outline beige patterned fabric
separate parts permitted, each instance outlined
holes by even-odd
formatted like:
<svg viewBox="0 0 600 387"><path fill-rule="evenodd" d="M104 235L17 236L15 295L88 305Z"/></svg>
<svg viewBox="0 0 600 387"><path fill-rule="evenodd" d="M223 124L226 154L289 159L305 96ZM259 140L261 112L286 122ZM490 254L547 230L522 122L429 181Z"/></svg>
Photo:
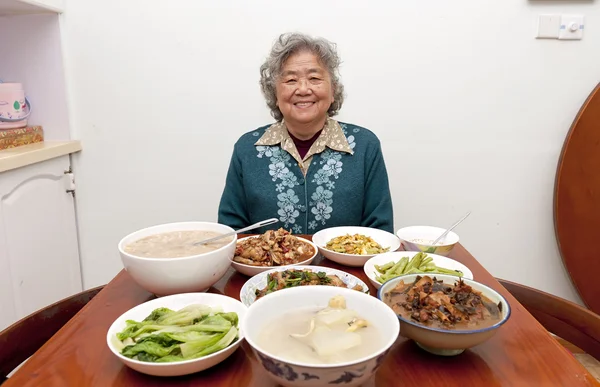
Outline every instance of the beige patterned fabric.
<svg viewBox="0 0 600 387"><path fill-rule="evenodd" d="M290 136L284 121L271 125L254 145L270 146L274 145L281 144L281 148L288 152L297 162L305 177L312 160L313 155L321 153L328 147L334 150L353 154L353 150L351 149L339 123L328 117L324 127L320 135L311 147L303 159L300 157L293 140Z"/></svg>

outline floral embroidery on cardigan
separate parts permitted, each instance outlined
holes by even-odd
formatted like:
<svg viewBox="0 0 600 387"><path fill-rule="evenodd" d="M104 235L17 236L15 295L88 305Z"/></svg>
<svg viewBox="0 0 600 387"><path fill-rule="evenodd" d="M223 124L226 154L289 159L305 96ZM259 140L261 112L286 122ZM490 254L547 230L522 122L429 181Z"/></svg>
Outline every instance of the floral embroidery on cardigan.
<svg viewBox="0 0 600 387"><path fill-rule="evenodd" d="M328 118L324 132L315 142L304 160L300 162L306 171L311 163L314 154L320 154L319 168L311 181L317 185L315 191L310 195L309 210L314 217L308 224L308 229L315 230L319 222L325 226L333 211L333 192L335 188L335 182L343 171L342 152L352 153L356 143L353 135L348 136L345 124L341 124ZM302 233L302 226L296 223L301 211L306 210L293 188L300 185L298 178L290 169L292 165L292 158L298 160L299 156L288 133L284 123L276 123L267 129L263 136L255 143L258 158L269 157L269 174L275 183L279 220L284 223L285 228L292 228L294 233Z"/></svg>

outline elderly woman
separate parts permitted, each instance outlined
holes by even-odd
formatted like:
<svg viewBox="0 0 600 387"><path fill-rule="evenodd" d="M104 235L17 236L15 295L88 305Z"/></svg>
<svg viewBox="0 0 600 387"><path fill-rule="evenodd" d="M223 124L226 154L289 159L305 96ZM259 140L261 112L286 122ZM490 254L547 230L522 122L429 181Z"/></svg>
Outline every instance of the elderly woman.
<svg viewBox="0 0 600 387"><path fill-rule="evenodd" d="M344 89L338 74L340 60L333 44L324 39L295 33L281 35L272 48L270 55L260 69L260 84L268 106L276 122L244 134L235 145L219 207L218 222L236 228L240 228L268 218L277 217L281 222L269 228L285 227L298 234L312 234L324 228L336 226L366 226L393 232L393 213L387 173L378 138L370 131L362 127L332 119L342 107Z"/></svg>

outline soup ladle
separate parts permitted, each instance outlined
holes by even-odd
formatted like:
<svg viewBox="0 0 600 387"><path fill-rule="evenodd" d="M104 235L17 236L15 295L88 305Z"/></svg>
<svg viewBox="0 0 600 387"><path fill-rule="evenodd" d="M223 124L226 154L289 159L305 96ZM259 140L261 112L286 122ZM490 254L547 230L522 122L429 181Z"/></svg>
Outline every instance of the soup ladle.
<svg viewBox="0 0 600 387"><path fill-rule="evenodd" d="M247 227L215 237L207 239L197 242L193 243L193 245L205 244L216 240L247 231L261 227L273 224L280 220L276 218L272 218L270 219L264 220L256 223Z"/></svg>

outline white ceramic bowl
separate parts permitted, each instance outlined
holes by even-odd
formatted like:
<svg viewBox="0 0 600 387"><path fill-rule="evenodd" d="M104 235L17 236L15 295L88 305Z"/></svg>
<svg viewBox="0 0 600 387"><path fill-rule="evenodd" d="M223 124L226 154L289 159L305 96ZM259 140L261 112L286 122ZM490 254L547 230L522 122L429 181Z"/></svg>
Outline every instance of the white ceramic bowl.
<svg viewBox="0 0 600 387"><path fill-rule="evenodd" d="M201 371L211 367L221 362L230 356L240 345L244 339L244 332L241 328L241 324L247 312L246 306L234 299L223 295L208 293L186 293L157 298L139 305L126 312L114 321L107 333L107 345L116 357L129 367L139 372L156 376L177 376L189 374ZM224 312L236 312L238 316L238 340L222 350L201 358L169 363L153 363L140 361L123 356L115 345L116 334L126 328L126 320L133 320L140 321L147 317L155 308L166 307L175 311L192 304L202 304L213 307L220 306Z"/></svg>
<svg viewBox="0 0 600 387"><path fill-rule="evenodd" d="M480 292L491 301L497 304L501 303L502 307L501 314L501 320L489 327L469 330L448 330L435 328L423 325L411 319L407 319L399 315L401 331L402 336L412 339L423 349L433 354L445 356L452 356L461 354L464 350L483 343L495 335L497 329L507 321L511 314L510 306L504 297L490 287L473 280L463 279L464 282L475 290ZM397 286L398 282L402 280L406 283L412 283L419 274L413 274L391 279L382 285L378 292L378 299L383 300L385 294ZM453 285L459 278L452 276L439 274L435 276L438 280L443 280L445 284Z"/></svg>
<svg viewBox="0 0 600 387"><path fill-rule="evenodd" d="M244 305L249 306L256 301L256 289L264 289L267 285L267 277L270 273L287 270L310 270L314 272L324 272L328 275L336 275L345 283L347 287L351 289L357 285L359 285L363 288L363 292L369 294L369 286L357 277L343 271L321 266L301 266L295 265L293 266L276 268L256 275L245 282L240 291L240 300ZM287 290L286 288L279 291Z"/></svg>
<svg viewBox="0 0 600 387"><path fill-rule="evenodd" d="M155 234L174 231L199 230L225 233L235 231L231 228L221 224L209 222L183 222L158 225L143 229L130 234L123 238L118 244L118 248L124 267L136 283L146 290L159 296L181 293L198 292L206 291L210 287L221 279L231 264L235 249L237 237L235 235L230 243L216 250L202 254L178 258L145 258L132 255L124 251L124 246L137 240Z"/></svg>
<svg viewBox="0 0 600 387"><path fill-rule="evenodd" d="M247 341L255 352L257 359L273 380L283 386L293 386L306 387L334 385L355 386L360 385L369 379L375 372L398 337L399 329L398 319L393 311L387 306L372 296L353 290L328 286L306 286L288 289L274 293L258 300L249 307L246 316L242 322L242 327ZM262 330L269 321L284 313L300 308L313 307L327 307L329 299L337 295L345 297L348 308L356 311L378 329L382 336L381 346L373 353L355 361L345 363L316 365L289 361L270 353L260 346L257 341Z"/></svg>
<svg viewBox="0 0 600 387"><path fill-rule="evenodd" d="M330 250L325 247L330 240L336 237L348 234L352 235L359 234L370 237L383 247L389 247L391 252L399 249L400 245L400 239L393 234L382 230L373 228L354 226L342 226L324 229L314 234L312 240L318 247L321 254L332 261L348 266L357 267L363 266L367 260L376 254L365 255L361 255L340 253Z"/></svg>
<svg viewBox="0 0 600 387"><path fill-rule="evenodd" d="M383 285L376 280L377 271L375 265L381 266L392 261L396 263L403 257L407 257L411 259L420 252L412 251L399 251L387 253L377 255L367 261L364 266L364 271L370 281L377 290ZM432 254L426 254L433 259L432 263L440 267L452 270L460 270L463 274L463 278L472 279L474 278L472 273L468 267L457 261L443 256ZM431 273L432 277L438 274Z"/></svg>
<svg viewBox="0 0 600 387"><path fill-rule="evenodd" d="M448 256L451 251L459 241L459 236L455 233L451 231L442 241L435 246L429 244L412 242L412 240L417 239L429 240L432 242L445 232L447 229L431 226L410 226L399 229L396 234L401 239L402 247L405 251L421 251L444 256Z"/></svg>
<svg viewBox="0 0 600 387"><path fill-rule="evenodd" d="M312 242L304 238L299 237L295 236L295 237L304 242L312 246L314 250L314 253L311 258L297 263L292 265L272 266L255 266L239 263L232 260L232 267L237 271L245 275L250 277L269 270L280 267L287 267L299 265L309 265L314 259L318 253L318 247ZM257 236L252 236L248 237L245 237L238 240L238 243L243 241L249 238L253 238Z"/></svg>

